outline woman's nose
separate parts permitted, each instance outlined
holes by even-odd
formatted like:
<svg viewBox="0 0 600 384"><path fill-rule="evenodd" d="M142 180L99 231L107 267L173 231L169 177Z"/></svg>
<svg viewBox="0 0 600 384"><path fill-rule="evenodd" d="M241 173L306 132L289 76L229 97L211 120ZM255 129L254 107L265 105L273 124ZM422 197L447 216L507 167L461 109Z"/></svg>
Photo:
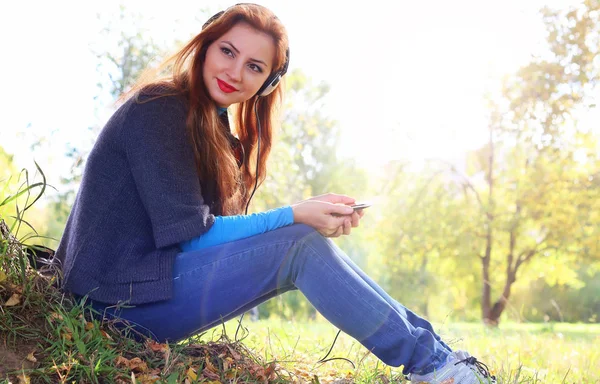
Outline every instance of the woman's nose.
<svg viewBox="0 0 600 384"><path fill-rule="evenodd" d="M243 64L236 62L237 63L232 63L232 64L229 68L227 73L231 81L240 82L242 81L242 76Z"/></svg>

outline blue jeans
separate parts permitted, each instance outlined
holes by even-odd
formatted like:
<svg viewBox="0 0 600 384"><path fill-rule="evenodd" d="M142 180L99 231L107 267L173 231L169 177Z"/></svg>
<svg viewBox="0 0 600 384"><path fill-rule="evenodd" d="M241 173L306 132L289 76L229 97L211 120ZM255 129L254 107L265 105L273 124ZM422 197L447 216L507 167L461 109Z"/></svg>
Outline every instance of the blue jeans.
<svg viewBox="0 0 600 384"><path fill-rule="evenodd" d="M332 242L308 226L297 224L238 241L180 254L176 257L173 279L173 296L170 300L130 307L114 306L93 303L94 307L102 313L122 318L147 331L158 341L177 341L206 330L241 314L259 304L288 290L299 289L316 309L334 325L357 340L386 364L393 366L404 365L404 373L426 374L442 366L451 350L434 331L430 323L413 313L392 298L352 262L349 257Z"/></svg>

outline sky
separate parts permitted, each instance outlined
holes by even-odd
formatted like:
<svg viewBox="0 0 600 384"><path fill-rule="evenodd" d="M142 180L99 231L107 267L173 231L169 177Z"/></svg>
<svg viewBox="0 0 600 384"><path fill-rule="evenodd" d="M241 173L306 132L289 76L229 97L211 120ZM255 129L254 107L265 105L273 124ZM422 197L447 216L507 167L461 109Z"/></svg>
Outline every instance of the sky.
<svg viewBox="0 0 600 384"><path fill-rule="evenodd" d="M538 10L545 5L562 8L574 3L570 0L503 0L432 0L428 2L376 0L366 2L329 0L257 0L274 11L287 27L290 41L290 70L301 69L314 83L325 82L332 87L323 112L338 122L343 135L338 154L354 158L364 167L375 168L392 159L406 159L418 163L430 158L459 159L465 151L479 147L486 138L486 113L482 95L499 88L502 75L513 72L544 48L544 30ZM122 28L144 28L149 36L168 45L173 39L187 40L202 27L198 17L209 16L234 2L171 0L167 2L105 0L101 1L25 1L3 4L0 16L1 73L4 91L0 93L0 145L13 154L19 167L31 167L32 159L47 165L51 181L67 173L70 163L65 157L65 146L88 147L94 140L87 127L106 122L109 110L98 108L97 61L92 51L103 45L99 32L121 4L144 17L139 25L127 25ZM31 146L41 138L46 138L31 151Z"/></svg>

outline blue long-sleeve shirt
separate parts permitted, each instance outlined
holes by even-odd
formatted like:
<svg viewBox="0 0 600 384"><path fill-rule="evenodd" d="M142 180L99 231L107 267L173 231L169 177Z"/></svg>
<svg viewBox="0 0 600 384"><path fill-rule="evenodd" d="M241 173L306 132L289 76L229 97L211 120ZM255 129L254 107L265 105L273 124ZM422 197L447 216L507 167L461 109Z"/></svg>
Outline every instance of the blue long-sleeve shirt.
<svg viewBox="0 0 600 384"><path fill-rule="evenodd" d="M209 247L253 236L285 226L293 224L294 220L293 212L291 206L285 206L280 208L258 213L254 213L250 215L222 216L216 216L213 226L206 233L191 240L182 242L180 244L181 249L185 252Z"/></svg>

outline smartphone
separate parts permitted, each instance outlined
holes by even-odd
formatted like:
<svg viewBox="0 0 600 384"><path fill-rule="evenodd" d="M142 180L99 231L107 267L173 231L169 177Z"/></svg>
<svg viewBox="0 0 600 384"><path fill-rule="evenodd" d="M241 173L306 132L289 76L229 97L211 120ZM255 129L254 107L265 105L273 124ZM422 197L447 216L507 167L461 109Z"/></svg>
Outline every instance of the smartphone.
<svg viewBox="0 0 600 384"><path fill-rule="evenodd" d="M357 203L353 205L350 206L356 211L364 209L369 207L373 204L367 202L363 202L361 203Z"/></svg>

